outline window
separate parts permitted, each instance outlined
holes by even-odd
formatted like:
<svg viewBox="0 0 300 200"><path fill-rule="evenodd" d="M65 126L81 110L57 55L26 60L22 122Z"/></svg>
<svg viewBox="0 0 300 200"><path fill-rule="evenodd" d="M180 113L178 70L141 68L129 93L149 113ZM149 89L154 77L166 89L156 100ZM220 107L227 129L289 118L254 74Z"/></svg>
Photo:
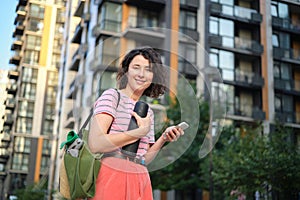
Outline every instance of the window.
<svg viewBox="0 0 300 200"><path fill-rule="evenodd" d="M30 101L22 100L24 101L19 101L18 112L18 116L27 117L31 117L31 118L33 117L34 109L34 103L32 102L28 102Z"/></svg>
<svg viewBox="0 0 300 200"><path fill-rule="evenodd" d="M179 28L181 32L185 33L186 28L187 29L196 31L197 27L197 14L194 12L182 10L180 10L180 15Z"/></svg>
<svg viewBox="0 0 300 200"><path fill-rule="evenodd" d="M120 32L121 30L122 12L122 5L120 4L113 3L109 2L105 2L101 8L100 9L98 19L99 17L100 28L104 30L116 32Z"/></svg>
<svg viewBox="0 0 300 200"><path fill-rule="evenodd" d="M31 50L27 50L26 49L25 54L24 62L31 65L38 65L39 63L39 56L40 52L38 51Z"/></svg>
<svg viewBox="0 0 300 200"><path fill-rule="evenodd" d="M179 64L178 68L180 72L184 71L184 69L190 65L196 65L196 47L195 45L180 43L179 46L178 64ZM189 66L192 67L194 66Z"/></svg>
<svg viewBox="0 0 300 200"><path fill-rule="evenodd" d="M271 6L271 12L272 16L276 17L285 18L289 18L289 14L288 5L283 3L272 1Z"/></svg>
<svg viewBox="0 0 300 200"><path fill-rule="evenodd" d="M46 104L45 107L45 118L48 119L54 119L55 115L54 117L55 113L55 104Z"/></svg>
<svg viewBox="0 0 300 200"><path fill-rule="evenodd" d="M29 163L29 155L27 154L18 153L14 153L13 158L12 169L15 170L28 171Z"/></svg>
<svg viewBox="0 0 300 200"><path fill-rule="evenodd" d="M24 133L31 134L33 121L32 118L30 118L18 116L17 121L16 128L16 132L19 133Z"/></svg>
<svg viewBox="0 0 300 200"><path fill-rule="evenodd" d="M43 123L43 128L42 135L51 136L53 133L53 129L54 121L52 120L45 120Z"/></svg>
<svg viewBox="0 0 300 200"><path fill-rule="evenodd" d="M210 52L209 59L210 57L210 65L214 67L217 67L221 69L221 74L223 79L233 81L234 79L234 71L235 67L234 58L234 54L231 52L226 51L222 50L215 49L211 49Z"/></svg>
<svg viewBox="0 0 300 200"><path fill-rule="evenodd" d="M56 68L60 67L61 55L59 54L52 54L52 58L51 62L53 69L55 67Z"/></svg>
<svg viewBox="0 0 300 200"><path fill-rule="evenodd" d="M93 101L95 101L100 95L105 90L109 88L111 88L115 87L116 83L116 79L117 73L115 72L103 71L105 72L99 72L95 74L93 85L93 94L95 95Z"/></svg>
<svg viewBox="0 0 300 200"><path fill-rule="evenodd" d="M27 35L26 48L29 49L35 50L39 51L41 46L41 37L32 35Z"/></svg>
<svg viewBox="0 0 300 200"><path fill-rule="evenodd" d="M50 161L50 156L48 156L42 155L41 164L40 172L43 173L47 173L49 171Z"/></svg>
<svg viewBox="0 0 300 200"><path fill-rule="evenodd" d="M30 153L31 141L31 139L30 138L20 137L15 137L14 144L14 151L17 152L26 153Z"/></svg>
<svg viewBox="0 0 300 200"><path fill-rule="evenodd" d="M31 4L30 7L30 12L29 12L31 17L34 17L42 19L44 18L44 7L40 6L41 5Z"/></svg>
<svg viewBox="0 0 300 200"><path fill-rule="evenodd" d="M48 85L46 93L46 102L51 104L55 104L56 100L57 91L57 87L55 86L50 86Z"/></svg>
<svg viewBox="0 0 300 200"><path fill-rule="evenodd" d="M102 37L97 41L97 44L95 52L95 57L98 57L101 64L102 65L106 66L110 66L117 67L119 63L119 54L120 42L119 38L110 37L109 39Z"/></svg>
<svg viewBox="0 0 300 200"><path fill-rule="evenodd" d="M160 13L147 10L142 10L141 8L138 12L138 19L137 17L138 22L136 23L138 23L137 27L145 28L146 27L158 27L159 16L157 15Z"/></svg>
<svg viewBox="0 0 300 200"><path fill-rule="evenodd" d="M20 97L27 98L25 99L35 100L36 92L36 84L23 82L21 85L20 92Z"/></svg>
<svg viewBox="0 0 300 200"><path fill-rule="evenodd" d="M38 33L42 33L43 29L43 21L39 19L31 18L29 18L28 23L27 29L30 31Z"/></svg>
<svg viewBox="0 0 300 200"><path fill-rule="evenodd" d="M34 68L24 67L23 66L22 73L22 80L23 82L27 82L36 83L37 81L38 74L38 70Z"/></svg>
<svg viewBox="0 0 300 200"><path fill-rule="evenodd" d="M234 41L235 37L234 32L234 25L233 21L219 18L214 17L210 17L209 28L210 33L213 34L222 36L222 45L228 47L234 47Z"/></svg>

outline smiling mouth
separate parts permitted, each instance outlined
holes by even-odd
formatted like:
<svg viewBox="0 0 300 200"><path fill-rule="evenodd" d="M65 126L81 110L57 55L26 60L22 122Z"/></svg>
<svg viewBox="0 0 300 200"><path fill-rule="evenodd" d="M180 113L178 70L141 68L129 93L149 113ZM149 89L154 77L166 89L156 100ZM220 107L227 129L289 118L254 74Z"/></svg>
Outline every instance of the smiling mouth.
<svg viewBox="0 0 300 200"><path fill-rule="evenodd" d="M139 84L145 84L146 82L147 81L139 80L136 79L136 82Z"/></svg>

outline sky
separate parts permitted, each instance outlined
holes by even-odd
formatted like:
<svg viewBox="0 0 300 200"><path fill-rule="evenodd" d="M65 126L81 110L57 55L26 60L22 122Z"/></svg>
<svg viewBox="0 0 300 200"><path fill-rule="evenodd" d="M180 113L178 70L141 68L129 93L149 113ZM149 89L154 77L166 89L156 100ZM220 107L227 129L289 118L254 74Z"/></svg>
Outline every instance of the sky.
<svg viewBox="0 0 300 200"><path fill-rule="evenodd" d="M12 69L16 66L9 64L9 60L13 54L15 52L10 50L11 45L13 41L13 39L12 35L15 28L14 21L16 14L15 12L16 6L18 2L17 0L1 0L0 7L0 69Z"/></svg>

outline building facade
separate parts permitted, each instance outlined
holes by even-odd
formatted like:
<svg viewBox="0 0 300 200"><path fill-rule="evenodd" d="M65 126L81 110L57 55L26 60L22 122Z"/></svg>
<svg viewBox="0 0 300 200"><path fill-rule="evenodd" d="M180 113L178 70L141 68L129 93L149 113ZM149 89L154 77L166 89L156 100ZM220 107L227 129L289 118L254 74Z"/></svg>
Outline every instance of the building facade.
<svg viewBox="0 0 300 200"><path fill-rule="evenodd" d="M10 134L10 142L9 146L10 152L6 167L6 171L5 186L0 198L7 199L14 195L15 190L35 183L39 183L38 187L42 190L45 186L48 180L53 136L53 131L58 80L58 70L60 66L61 51L61 47L63 43L63 35L65 15L65 1L61 0L19 0L16 7L15 28L13 35L14 40L11 49L14 53L9 62L15 66L15 69L10 71L8 76L10 81L7 87L7 91L13 101L12 109L7 114L12 120L6 120L7 127L6 131ZM8 109L11 104L7 104Z"/></svg>
<svg viewBox="0 0 300 200"><path fill-rule="evenodd" d="M11 72L8 92L15 100L13 108L9 110L13 121L6 120L6 130L10 130L10 140L11 153L7 160L8 171L6 180L7 190L3 194L7 195L16 188L24 186L26 182L38 182L44 178L48 180L48 190L57 190L58 186L59 168L63 152L58 149L59 144L65 140L67 132L72 129L78 130L90 112L94 101L105 89L116 86L116 74L122 57L131 49L142 46L152 46L161 53L164 65L168 67L169 95L175 98L179 90L182 78L197 86L198 94L207 92L208 87L204 82L202 70L209 67L218 69L222 78L227 108L226 121L237 127L244 125L254 126L261 121L267 134L272 131L277 121L283 122L288 126L293 128L293 140L300 145L300 70L300 45L299 36L300 23L299 0L280 0L274 1L256 0L252 1L246 0L203 0L108 0L49 1L20 0L16 10L17 15L15 21L16 29L13 35L15 40L11 47L16 53L9 62L16 65L16 70ZM176 192L170 192L168 198L175 199ZM165 104L164 97L157 100L161 105ZM158 114L164 106L154 109ZM219 83L212 83L213 88Z"/></svg>

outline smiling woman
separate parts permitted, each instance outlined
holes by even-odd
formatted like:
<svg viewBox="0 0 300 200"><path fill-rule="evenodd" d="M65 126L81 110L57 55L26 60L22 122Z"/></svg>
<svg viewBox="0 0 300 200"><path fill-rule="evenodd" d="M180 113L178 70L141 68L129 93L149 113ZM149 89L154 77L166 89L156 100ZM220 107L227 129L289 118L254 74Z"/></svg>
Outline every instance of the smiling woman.
<svg viewBox="0 0 300 200"><path fill-rule="evenodd" d="M93 153L101 152L104 153L101 163L101 168L96 183L96 193L94 199L134 199L153 200L150 177L146 165L152 161L165 143L176 141L180 136L184 134L182 128L175 126L168 127L155 142L154 123L154 111L149 107L147 116L143 118L133 111L140 97L144 95L148 97L157 98L166 91L166 74L159 53L150 47L136 48L127 54L121 63L117 78L119 90L109 89L105 91L97 100L94 105L94 114L91 123L88 142L90 149ZM137 142L138 142L137 154L131 155L124 154L121 150L122 147ZM127 129L133 115L138 125L137 129Z"/></svg>
<svg viewBox="0 0 300 200"><path fill-rule="evenodd" d="M12 35L14 27L15 10L17 1L6 0L2 0L1 2L0 11L0 15L2 27L1 25L0 30L0 60L1 66L0 64L0 69L4 69L9 70L7 69L11 68L13 67L9 65L9 60L12 54L10 48L11 45L13 40Z"/></svg>

